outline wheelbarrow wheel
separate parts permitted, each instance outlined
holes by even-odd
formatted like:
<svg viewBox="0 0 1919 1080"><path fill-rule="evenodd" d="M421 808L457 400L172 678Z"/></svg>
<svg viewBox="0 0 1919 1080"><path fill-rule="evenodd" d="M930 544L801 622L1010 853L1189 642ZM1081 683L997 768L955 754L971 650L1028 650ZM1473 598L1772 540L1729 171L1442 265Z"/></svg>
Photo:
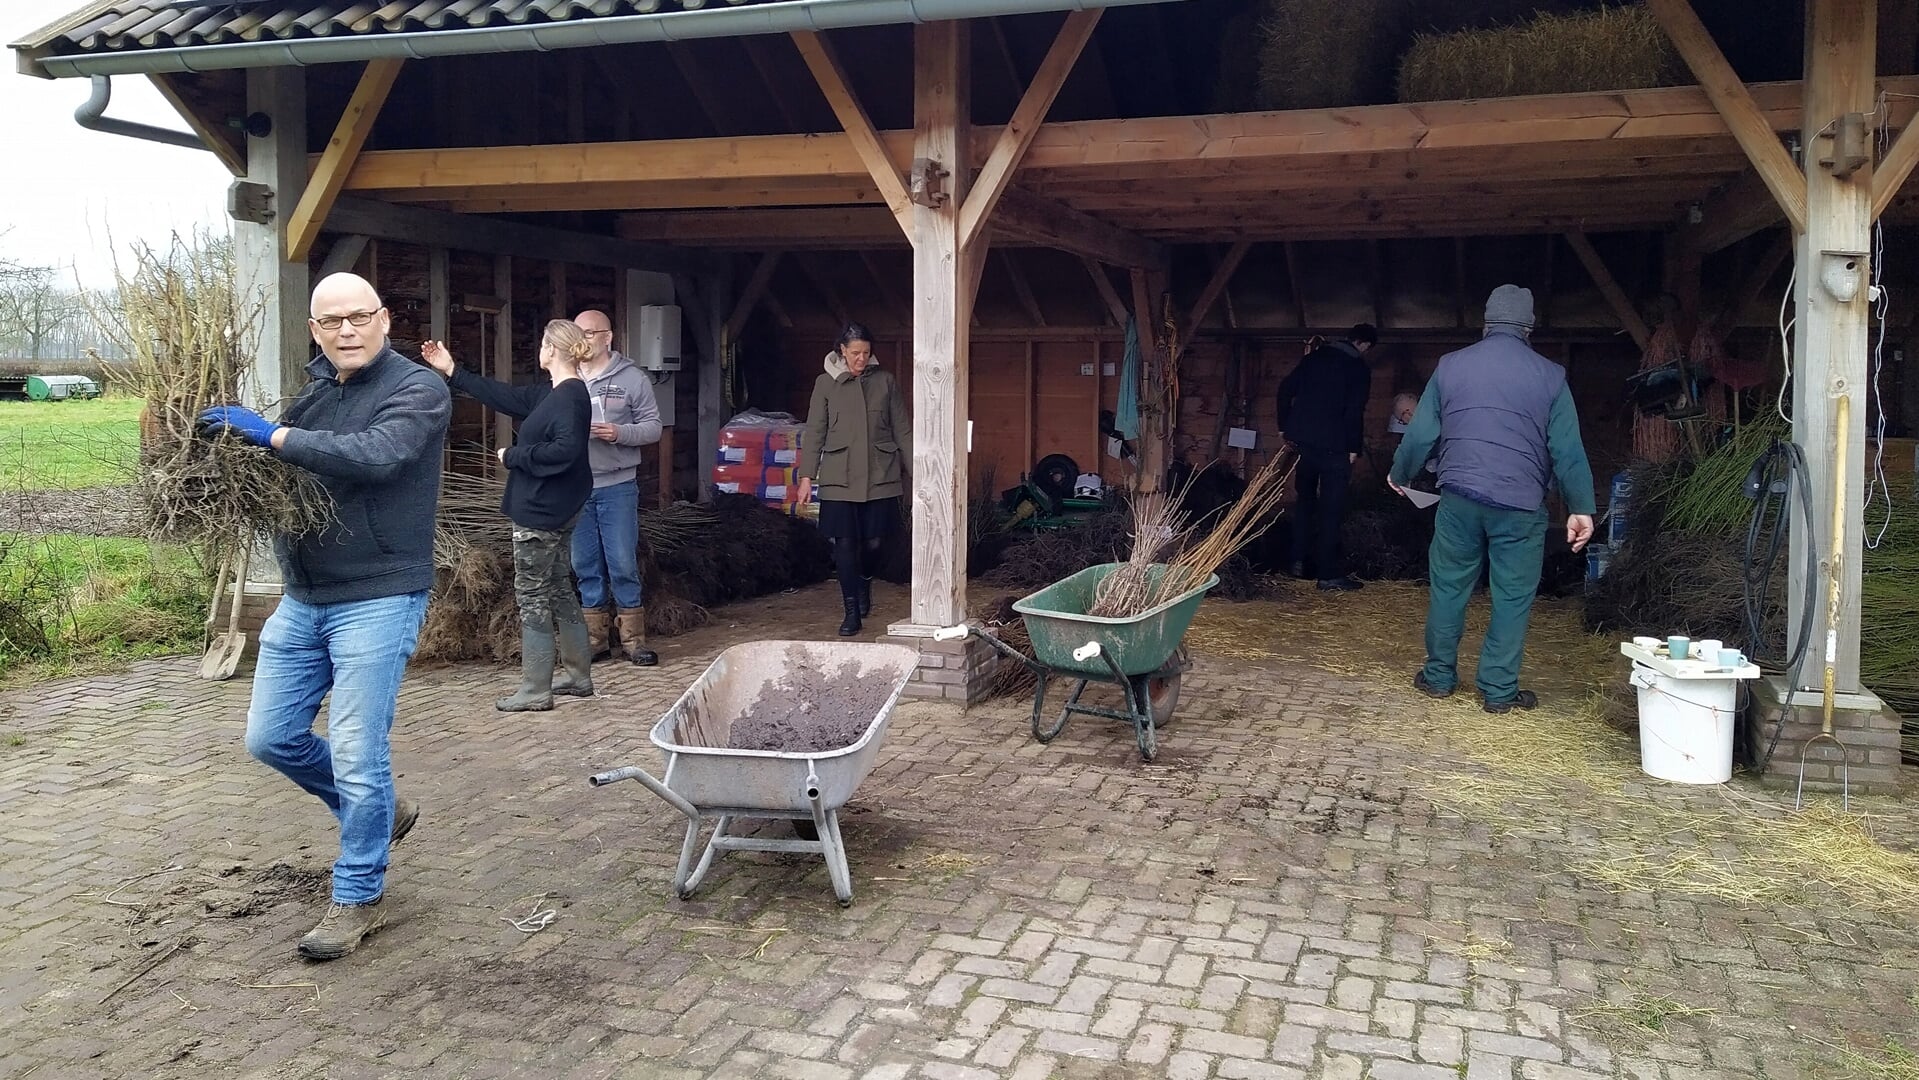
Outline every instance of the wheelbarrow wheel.
<svg viewBox="0 0 1919 1080"><path fill-rule="evenodd" d="M1182 675L1187 663L1186 649L1182 645L1168 666L1171 670L1167 674L1144 676L1141 681L1141 693L1145 704L1151 711L1156 728L1166 728L1172 724L1180 693Z"/></svg>

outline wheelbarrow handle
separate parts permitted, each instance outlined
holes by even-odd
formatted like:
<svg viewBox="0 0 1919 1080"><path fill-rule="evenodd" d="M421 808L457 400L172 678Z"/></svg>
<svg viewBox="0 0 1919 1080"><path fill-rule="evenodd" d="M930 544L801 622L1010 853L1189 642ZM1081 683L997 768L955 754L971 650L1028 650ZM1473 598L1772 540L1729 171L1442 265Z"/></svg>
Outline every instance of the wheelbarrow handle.
<svg viewBox="0 0 1919 1080"><path fill-rule="evenodd" d="M696 821L700 820L700 813L694 805L670 789L666 784L643 769L636 767L625 767L588 777L589 785L599 787L625 780L637 780L655 794L668 803L690 820Z"/></svg>
<svg viewBox="0 0 1919 1080"><path fill-rule="evenodd" d="M1103 651L1102 647L1097 641L1090 641L1073 651L1072 656L1076 661L1083 662L1099 657Z"/></svg>
<svg viewBox="0 0 1919 1080"><path fill-rule="evenodd" d="M973 628L965 623L953 626L936 629L932 635L934 640L944 642L964 639L973 633Z"/></svg>

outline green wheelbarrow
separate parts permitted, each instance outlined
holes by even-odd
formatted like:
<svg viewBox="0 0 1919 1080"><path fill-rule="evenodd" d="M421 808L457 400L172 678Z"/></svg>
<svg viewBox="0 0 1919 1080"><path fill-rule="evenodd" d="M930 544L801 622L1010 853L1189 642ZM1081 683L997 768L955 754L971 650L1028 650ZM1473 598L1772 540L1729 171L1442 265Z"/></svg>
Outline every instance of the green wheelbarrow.
<svg viewBox="0 0 1919 1080"><path fill-rule="evenodd" d="M1037 678L1031 720L1033 734L1040 743L1051 743L1074 714L1095 716L1132 724L1142 760L1151 761L1157 753L1157 730L1170 725L1179 697L1181 676L1192 666L1182 640L1205 594L1219 582L1217 576L1140 614L1122 618L1087 616L1099 584L1123 563L1109 563L1088 568L1014 603L1014 609L1023 616L1033 653L1030 657L969 625L939 630L934 637L947 641L977 634L1003 655L1031 669ZM1045 716L1045 701L1050 680L1056 676L1075 680L1075 688L1050 725ZM1082 696L1090 683L1116 684L1121 691L1123 710L1082 703ZM1152 568L1155 580L1166 571L1164 565Z"/></svg>

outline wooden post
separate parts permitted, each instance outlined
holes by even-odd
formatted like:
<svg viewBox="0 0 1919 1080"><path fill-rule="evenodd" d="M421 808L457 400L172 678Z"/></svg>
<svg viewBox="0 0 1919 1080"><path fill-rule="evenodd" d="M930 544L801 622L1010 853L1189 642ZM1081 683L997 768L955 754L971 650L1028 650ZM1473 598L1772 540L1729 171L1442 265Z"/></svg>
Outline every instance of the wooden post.
<svg viewBox="0 0 1919 1080"><path fill-rule="evenodd" d="M1846 177L1837 176L1819 161L1832 153L1833 139L1808 135L1806 149L1807 227L1798 244L1797 322L1794 345L1793 438L1805 451L1811 476L1810 521L1796 517L1791 529L1789 605L1792 628L1813 620L1812 653L1805 667L1806 677L1817 683L1824 647L1830 639L1836 647L1836 684L1842 692L1860 690L1859 671L1863 484L1844 484L1847 500L1839 625L1827 627L1824 601L1834 495L1842 488L1834 471L1834 422L1837 396L1850 396L1853 415L1863 417L1869 348L1869 298L1873 173L1871 161ZM1875 105L1876 6L1873 0L1809 0L1803 128L1808 133L1837 128L1839 119L1849 113L1871 114ZM1803 604L1805 543L1811 541L1822 556L1817 598L1808 608ZM1858 276L1857 295L1844 301L1829 291L1825 281L1851 264ZM1864 460L1864 424L1852 425L1845 457L1854 463Z"/></svg>
<svg viewBox="0 0 1919 1080"><path fill-rule="evenodd" d="M269 136L247 138L247 181L269 188L274 216L264 223L234 222L237 288L244 304L255 312L253 334L256 360L243 395L248 402L272 416L303 386L307 378L303 368L313 349L307 325L310 283L307 263L290 255L284 221L300 198L306 179L306 91L303 68L264 68L247 71L247 110L271 116L274 125Z"/></svg>
<svg viewBox="0 0 1919 1080"><path fill-rule="evenodd" d="M495 317L493 346L494 350L492 377L500 382L511 383L513 374L512 287L513 283L511 257L502 255L494 258L494 294L501 302L501 309ZM495 412L493 428L493 449L497 450L512 445L513 427L511 418L502 413Z"/></svg>
<svg viewBox="0 0 1919 1080"><path fill-rule="evenodd" d="M936 162L947 171L945 196L929 206L914 202L906 216L914 249L913 385L915 446L912 482L912 569L911 624L918 627L949 626L964 620L968 492L962 478L967 458L968 362L975 264L983 255L983 244L968 252L959 243L959 214L967 199L970 143L969 25L961 20L919 24L914 28L915 108L914 159Z"/></svg>
<svg viewBox="0 0 1919 1080"><path fill-rule="evenodd" d="M725 400L723 355L736 334L726 325L731 308L732 272L729 268L704 280L706 330L700 341L702 348L701 366L698 373L698 446L695 465L696 481L701 501L705 502L710 491L710 471L717 458L720 429L728 418Z"/></svg>

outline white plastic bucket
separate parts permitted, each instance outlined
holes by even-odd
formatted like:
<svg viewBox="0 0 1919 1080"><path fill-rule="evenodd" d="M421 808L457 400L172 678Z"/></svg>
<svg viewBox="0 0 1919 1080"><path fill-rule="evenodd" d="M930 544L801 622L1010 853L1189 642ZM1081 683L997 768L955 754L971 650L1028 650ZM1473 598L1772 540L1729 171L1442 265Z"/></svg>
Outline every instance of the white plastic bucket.
<svg viewBox="0 0 1919 1080"><path fill-rule="evenodd" d="M1736 709L1737 681L1732 679L1673 679L1636 663L1630 681L1637 690L1642 771L1657 779L1686 784L1720 784L1731 779Z"/></svg>

